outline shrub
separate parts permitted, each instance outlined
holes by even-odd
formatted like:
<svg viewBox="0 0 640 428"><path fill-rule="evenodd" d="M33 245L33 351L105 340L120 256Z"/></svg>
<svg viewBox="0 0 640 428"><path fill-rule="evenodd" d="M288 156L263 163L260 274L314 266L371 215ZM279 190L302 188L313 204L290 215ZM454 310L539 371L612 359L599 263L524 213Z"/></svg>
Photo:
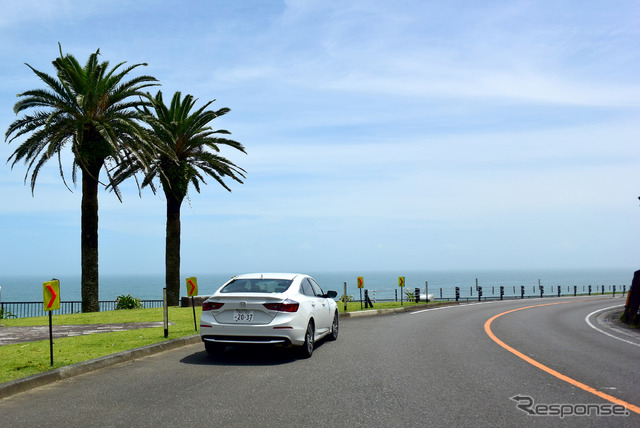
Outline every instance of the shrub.
<svg viewBox="0 0 640 428"><path fill-rule="evenodd" d="M409 290L405 290L405 300L408 302L414 302L415 300L415 294L414 292Z"/></svg>
<svg viewBox="0 0 640 428"><path fill-rule="evenodd" d="M116 300L117 304L116 306L116 310L123 309L137 309L142 308L142 304L140 298L133 297L129 294L125 295L118 296Z"/></svg>
<svg viewBox="0 0 640 428"><path fill-rule="evenodd" d="M16 315L13 314L9 311L3 308L0 308L0 319L16 318Z"/></svg>
<svg viewBox="0 0 640 428"><path fill-rule="evenodd" d="M342 302L352 302L353 300L353 296L349 295L344 295L344 294L340 297L339 301Z"/></svg>

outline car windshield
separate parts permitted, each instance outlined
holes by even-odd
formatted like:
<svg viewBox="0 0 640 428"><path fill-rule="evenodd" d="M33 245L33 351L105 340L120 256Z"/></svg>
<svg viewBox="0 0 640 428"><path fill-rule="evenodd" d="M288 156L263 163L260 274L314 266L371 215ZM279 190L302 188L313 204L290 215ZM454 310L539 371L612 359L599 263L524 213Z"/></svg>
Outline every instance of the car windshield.
<svg viewBox="0 0 640 428"><path fill-rule="evenodd" d="M248 292L257 293L280 293L286 291L292 283L292 280L280 279L267 279L269 278L261 279L258 278L254 279L236 279L232 281L220 290L221 293L244 293Z"/></svg>

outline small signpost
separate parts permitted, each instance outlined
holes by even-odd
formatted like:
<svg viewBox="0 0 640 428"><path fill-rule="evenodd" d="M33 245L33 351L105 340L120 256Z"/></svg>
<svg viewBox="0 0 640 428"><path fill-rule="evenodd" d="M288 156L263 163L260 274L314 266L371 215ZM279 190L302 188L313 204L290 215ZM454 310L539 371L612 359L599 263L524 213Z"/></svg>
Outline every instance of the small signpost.
<svg viewBox="0 0 640 428"><path fill-rule="evenodd" d="M52 320L52 310L58 310L60 306L60 285L59 280L55 279L43 283L43 301L44 311L48 312L49 316L49 325L50 347L50 363L52 367L54 365L53 350Z"/></svg>
<svg viewBox="0 0 640 428"><path fill-rule="evenodd" d="M427 304L430 300L429 299L428 285L428 281L425 281L426 300ZM435 298L434 299L435 301Z"/></svg>
<svg viewBox="0 0 640 428"><path fill-rule="evenodd" d="M362 290L363 289L364 285L363 277L357 277L357 286L360 291L360 298L361 306L361 310L363 309L363 305Z"/></svg>
<svg viewBox="0 0 640 428"><path fill-rule="evenodd" d="M196 332L198 331L196 319L196 314L195 310L194 297L198 294L197 277L191 277L186 279L187 293L190 298L191 296L191 304L193 309L194 327Z"/></svg>
<svg viewBox="0 0 640 428"><path fill-rule="evenodd" d="M344 292L343 296L344 312L347 312L347 284L348 283L344 282Z"/></svg>
<svg viewBox="0 0 640 428"><path fill-rule="evenodd" d="M403 306L403 298L405 283L405 277L399 277L399 286L401 289L401 306Z"/></svg>

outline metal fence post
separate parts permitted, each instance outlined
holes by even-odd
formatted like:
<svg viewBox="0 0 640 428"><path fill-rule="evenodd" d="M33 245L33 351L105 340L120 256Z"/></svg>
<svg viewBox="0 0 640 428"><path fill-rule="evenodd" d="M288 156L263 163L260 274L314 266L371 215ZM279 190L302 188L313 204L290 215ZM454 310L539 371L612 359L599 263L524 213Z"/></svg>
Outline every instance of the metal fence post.
<svg viewBox="0 0 640 428"><path fill-rule="evenodd" d="M344 282L344 291L343 298L344 308L344 312L347 312L347 284L348 283Z"/></svg>

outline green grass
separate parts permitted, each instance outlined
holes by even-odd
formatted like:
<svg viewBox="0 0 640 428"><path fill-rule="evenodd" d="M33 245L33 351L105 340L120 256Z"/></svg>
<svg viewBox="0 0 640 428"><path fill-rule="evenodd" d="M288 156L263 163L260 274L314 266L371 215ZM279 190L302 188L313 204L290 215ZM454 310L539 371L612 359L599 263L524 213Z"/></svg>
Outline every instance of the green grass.
<svg viewBox="0 0 640 428"><path fill-rule="evenodd" d="M169 336L165 339L163 327L148 328L54 339L54 367L50 366L50 345L49 340L0 346L0 383L28 376L49 370L139 347L196 334L194 324L192 308L169 307L169 321L175 325L169 325ZM163 308L149 309L124 310L82 314L64 315L53 315L53 329L55 332L56 325L124 323L135 322L163 322ZM48 316L43 317L15 319L3 319L2 324L7 327L18 326L48 326ZM196 320L199 321L201 309L196 307Z"/></svg>
<svg viewBox="0 0 640 428"><path fill-rule="evenodd" d="M0 346L0 383L5 382L43 372L53 369L152 344L196 334L192 308L169 307L169 321L173 323L169 328L169 337L164 339L164 327L148 328L106 333L101 333L54 339L54 367L50 366L49 340ZM53 314L53 330L59 325L100 324L146 322L163 322L163 308L109 311L96 313L61 315ZM48 326L48 316L43 317L2 319L1 323L6 327L25 326ZM401 308L400 302L379 302L374 304L374 309ZM361 303L357 302L348 302L348 311L361 311ZM404 302L402 306L406 307L426 304L423 303ZM200 320L201 308L196 308L196 321ZM337 302L340 313L345 310L342 302Z"/></svg>
<svg viewBox="0 0 640 428"><path fill-rule="evenodd" d="M404 301L401 306L401 302L375 302L373 308L364 308L364 301L361 305L360 301L347 302L347 312L355 312L363 310L370 310L398 308L402 307L423 306L428 303L422 302L417 303ZM339 312L344 312L344 303L340 301L337 303Z"/></svg>

